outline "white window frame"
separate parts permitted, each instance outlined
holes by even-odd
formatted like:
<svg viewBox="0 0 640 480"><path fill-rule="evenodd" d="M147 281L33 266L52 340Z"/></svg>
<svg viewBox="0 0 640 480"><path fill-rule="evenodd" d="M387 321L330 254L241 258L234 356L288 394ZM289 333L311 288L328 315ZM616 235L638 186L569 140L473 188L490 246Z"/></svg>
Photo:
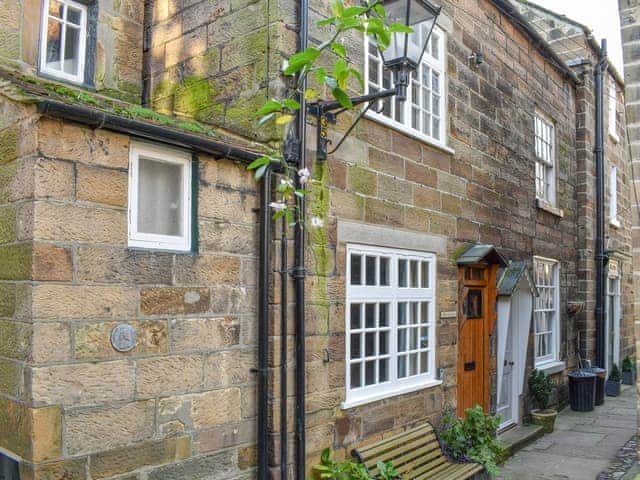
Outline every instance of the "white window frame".
<svg viewBox="0 0 640 480"><path fill-rule="evenodd" d="M353 244L347 244L346 255L346 275L345 342L346 396L341 408L348 408L430 387L442 383L437 377L436 352L437 346L436 295L436 255L431 253ZM352 303L368 303L389 303L389 350L388 381L351 389L351 323L350 319ZM428 357L429 370L425 373L399 379L397 377L397 368L398 350L397 346L398 330L397 318L398 302L405 302L417 301L428 302ZM351 256L355 254L390 257L389 286L381 286L351 285ZM428 262L428 288L411 288L398 286L398 262L401 258ZM362 358L376 359L381 358L378 354L368 357L362 352ZM353 363L360 363L358 359Z"/></svg>
<svg viewBox="0 0 640 480"><path fill-rule="evenodd" d="M542 332L537 332L536 318L535 311L550 311L547 309L538 309L536 304L539 300L534 297L534 311L533 322L534 344L534 358L535 368L544 370L547 367L553 366L559 362L560 342L560 262L557 260L543 257L535 256L533 260L534 264L533 266L534 280L539 291L549 287L553 287L554 315L550 331ZM552 265L553 271L553 282L555 284L551 286L539 285L537 275L537 265L541 263ZM551 352L545 356L539 357L536 355L537 335L544 334L551 332Z"/></svg>
<svg viewBox="0 0 640 480"><path fill-rule="evenodd" d="M81 14L79 37L80 42L78 54L78 72L75 76L62 71L49 68L46 61L47 43L48 23L49 15L48 13L50 0L44 0L41 18L40 39L40 56L39 63L41 72L56 78L79 84L84 83L86 58L87 36L88 6L71 0L56 0L61 3L80 10ZM64 44L66 36L66 20L60 22L63 29L61 49L61 62L63 62L64 50Z"/></svg>
<svg viewBox="0 0 640 480"><path fill-rule="evenodd" d="M609 128L609 134L615 142L619 142L619 137L617 131L617 87L614 79L610 79L609 86L609 116L608 120Z"/></svg>
<svg viewBox="0 0 640 480"><path fill-rule="evenodd" d="M548 117L537 110L534 115L534 141L535 169L534 175L536 199L555 207L556 205L557 172L555 123ZM543 186L543 193L540 192L538 168L544 173ZM548 147L548 152L544 155L545 147ZM547 132L551 138L544 137ZM543 155L539 154L543 151Z"/></svg>
<svg viewBox="0 0 640 480"><path fill-rule="evenodd" d="M612 166L609 173L609 221L611 225L617 228L620 227L620 222L618 218L617 189L617 166Z"/></svg>
<svg viewBox="0 0 640 480"><path fill-rule="evenodd" d="M431 145L447 151L452 151L447 145L447 80L445 51L446 53L446 35L444 31L436 26L434 26L429 43L422 58L420 65L415 73L420 73L423 64L438 73L440 77L440 87L439 132L439 139L427 134L411 126L412 88L414 73L410 73L410 80L407 89L407 97L403 104L404 116L404 122L395 120L395 98L387 99L391 107L391 118L374 110L379 106L375 104L364 115L369 118ZM369 94L369 38L365 33L364 38L364 72L365 94ZM439 38L438 47L438 60L431 55L431 39L435 33ZM377 84L383 87L383 74L382 59L378 53L379 68Z"/></svg>
<svg viewBox="0 0 640 480"><path fill-rule="evenodd" d="M192 157L190 152L139 142L132 142L130 149L128 212L128 247L177 251L191 251L191 225L192 221L191 204L191 170ZM183 169L183 236L173 236L145 233L137 231L138 219L139 160L141 156L157 161L180 165Z"/></svg>

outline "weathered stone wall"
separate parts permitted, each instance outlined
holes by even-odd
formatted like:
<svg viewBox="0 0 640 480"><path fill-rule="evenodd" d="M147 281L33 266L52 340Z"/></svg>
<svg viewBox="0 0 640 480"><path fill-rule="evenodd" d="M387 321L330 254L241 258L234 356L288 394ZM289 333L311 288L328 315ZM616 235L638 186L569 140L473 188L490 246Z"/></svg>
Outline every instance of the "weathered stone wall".
<svg viewBox="0 0 640 480"><path fill-rule="evenodd" d="M255 459L255 347L256 262L255 181L241 164L199 156L197 254L172 254L127 248L127 191L130 137L36 116L33 111L7 101L2 103L2 191L0 307L0 446L22 459L23 479L99 479L118 478L159 480L173 478L253 478ZM130 353L117 353L110 344L111 329L122 322L131 325L137 330L138 344Z"/></svg>
<svg viewBox="0 0 640 480"><path fill-rule="evenodd" d="M440 317L441 312L457 310L458 290L454 253L464 244L478 242L494 244L511 259L531 262L534 255L558 259L561 263L560 313L561 317L561 359L567 362L567 371L575 366L576 329L565 308L567 301L577 299L578 254L576 249L578 234L575 119L576 101L574 86L520 32L486 0L458 3L444 2L442 25L447 34L448 143L453 152L437 149L368 119L362 120L349 140L324 164L314 163L314 176L328 187L328 193L315 188L309 214L323 218L328 231L310 231L309 265L313 273L307 281L309 308L314 314L308 325L308 464L316 462L321 449L331 444L344 457L355 444L374 441L425 419L438 420L446 408L455 405L458 320ZM346 410L340 406L345 396L344 302L345 298L345 245L338 240L337 225L342 219L432 235L447 239L447 253L438 256L437 291L437 363L445 371L444 385ZM558 207L563 210L563 217L535 208L533 115L537 107L556 122L558 177ZM467 56L481 47L486 61L481 66L472 66ZM560 404L566 401L566 376L556 375ZM362 38L355 38L361 47L350 51L355 66L362 67ZM341 120L332 134L334 139L348 127L349 119ZM317 16L325 14L324 4L312 3ZM491 363L493 390L495 386L495 356Z"/></svg>
<svg viewBox="0 0 640 480"><path fill-rule="evenodd" d="M108 95L139 103L142 86L143 1L133 0L98 0L97 39L96 43L94 84L97 90ZM30 74L34 74L38 64L42 0L3 0L0 4L0 62L18 67Z"/></svg>

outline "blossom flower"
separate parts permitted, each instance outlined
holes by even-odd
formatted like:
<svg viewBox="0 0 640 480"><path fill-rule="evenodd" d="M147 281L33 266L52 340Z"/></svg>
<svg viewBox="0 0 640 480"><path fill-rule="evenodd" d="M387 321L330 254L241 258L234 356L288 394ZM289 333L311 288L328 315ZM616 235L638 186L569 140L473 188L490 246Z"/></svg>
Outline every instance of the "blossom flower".
<svg viewBox="0 0 640 480"><path fill-rule="evenodd" d="M299 169L298 174L300 178L299 180L301 185L305 185L308 181L311 174L308 168Z"/></svg>
<svg viewBox="0 0 640 480"><path fill-rule="evenodd" d="M312 227L322 227L324 223L322 218L318 217L312 217L310 222Z"/></svg>
<svg viewBox="0 0 640 480"><path fill-rule="evenodd" d="M280 211L284 211L286 208L286 204L281 202L272 202L268 205L274 210L280 212Z"/></svg>

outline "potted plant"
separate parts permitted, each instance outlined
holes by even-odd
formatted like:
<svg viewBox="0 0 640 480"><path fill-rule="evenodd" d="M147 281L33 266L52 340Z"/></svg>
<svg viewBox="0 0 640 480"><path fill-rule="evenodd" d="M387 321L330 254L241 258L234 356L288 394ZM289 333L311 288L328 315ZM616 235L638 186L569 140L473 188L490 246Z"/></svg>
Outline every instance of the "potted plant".
<svg viewBox="0 0 640 480"><path fill-rule="evenodd" d="M621 385L621 375L618 366L614 363L609 374L609 376L606 382L606 395L614 397L620 395Z"/></svg>
<svg viewBox="0 0 640 480"><path fill-rule="evenodd" d="M626 356L623 360L622 365L622 384L629 385L633 385L634 381L634 366L632 361L630 357Z"/></svg>
<svg viewBox="0 0 640 480"><path fill-rule="evenodd" d="M534 424L542 426L544 434L553 432L555 422L557 415L557 410L550 408L551 399L553 387L551 380L544 372L534 369L531 374L528 381L529 389L534 401L538 408L531 411L532 420Z"/></svg>

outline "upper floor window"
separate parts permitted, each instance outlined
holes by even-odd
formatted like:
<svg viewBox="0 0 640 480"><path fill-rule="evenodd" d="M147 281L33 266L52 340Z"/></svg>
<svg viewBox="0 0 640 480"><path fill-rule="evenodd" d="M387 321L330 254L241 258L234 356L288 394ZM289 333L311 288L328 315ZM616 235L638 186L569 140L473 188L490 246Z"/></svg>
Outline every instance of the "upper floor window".
<svg viewBox="0 0 640 480"><path fill-rule="evenodd" d="M436 349L435 288L435 258L433 254L373 247L352 245L347 247L347 306L346 310L347 394L345 404L350 406L421 388L436 381L435 353Z"/></svg>
<svg viewBox="0 0 640 480"><path fill-rule="evenodd" d="M40 71L60 79L76 83L83 83L85 78L85 59L87 44L88 5L70 0L44 0L41 27L40 56Z"/></svg>
<svg viewBox="0 0 640 480"><path fill-rule="evenodd" d="M534 271L535 281L539 294L534 303L534 344L535 366L539 368L544 365L558 360L559 352L559 335L560 331L559 322L559 263L555 260L546 259L535 257L534 262Z"/></svg>
<svg viewBox="0 0 640 480"><path fill-rule="evenodd" d="M609 127L609 133L611 137L618 141L619 139L617 132L617 88L614 80L610 80L609 97L609 117L608 121Z"/></svg>
<svg viewBox="0 0 640 480"><path fill-rule="evenodd" d="M180 251L189 251L191 247L191 153L143 143L136 143L131 145L130 158L129 181L129 246L136 247Z"/></svg>
<svg viewBox="0 0 640 480"><path fill-rule="evenodd" d="M536 168L535 172L536 192L536 198L554 206L556 201L556 181L555 158L555 135L554 124L547 118L540 113L536 112L534 119L535 127L535 146Z"/></svg>
<svg viewBox="0 0 640 480"><path fill-rule="evenodd" d="M618 218L617 191L617 166L612 166L610 171L609 182L609 219L610 223L614 226L619 226L620 224Z"/></svg>
<svg viewBox="0 0 640 480"><path fill-rule="evenodd" d="M393 98L379 101L368 113L369 116L427 142L442 146L446 144L445 131L446 127L445 108L445 35L440 29L434 27L420 64L415 72L411 73L407 99L402 103ZM376 44L364 37L367 46L365 67L366 93L373 93L379 90L392 88L392 73L385 69ZM428 27L422 26L415 29L409 40L419 47L423 44L424 36L428 34Z"/></svg>

